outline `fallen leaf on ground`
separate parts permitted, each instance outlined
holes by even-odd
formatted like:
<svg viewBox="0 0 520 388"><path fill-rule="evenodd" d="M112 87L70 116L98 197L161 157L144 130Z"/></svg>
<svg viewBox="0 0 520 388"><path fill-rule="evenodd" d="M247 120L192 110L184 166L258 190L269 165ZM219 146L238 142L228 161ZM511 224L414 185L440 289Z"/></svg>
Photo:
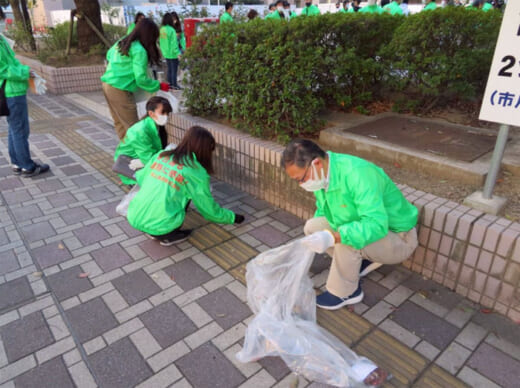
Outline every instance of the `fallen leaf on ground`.
<svg viewBox="0 0 520 388"><path fill-rule="evenodd" d="M425 299L429 298L428 297L428 292L424 290L420 290L419 292L418 290L418 294Z"/></svg>
<svg viewBox="0 0 520 388"><path fill-rule="evenodd" d="M489 314L493 313L493 310L491 309L483 308L479 311L481 311L481 313L485 314Z"/></svg>
<svg viewBox="0 0 520 388"><path fill-rule="evenodd" d="M399 163L395 162L392 164L397 168L401 168L402 167Z"/></svg>
<svg viewBox="0 0 520 388"><path fill-rule="evenodd" d="M41 272L34 272L33 275L34 276L40 278L38 277L42 277L43 273Z"/></svg>
<svg viewBox="0 0 520 388"><path fill-rule="evenodd" d="M62 250L63 249L64 249L63 243L62 245L61 242L58 246L58 248Z"/></svg>
<svg viewBox="0 0 520 388"><path fill-rule="evenodd" d="M89 275L89 273L85 273L87 272L83 273L80 273L78 276L78 278L87 278Z"/></svg>
<svg viewBox="0 0 520 388"><path fill-rule="evenodd" d="M156 274L152 274L151 277L154 279L158 279L159 277L159 275L155 273Z"/></svg>
<svg viewBox="0 0 520 388"><path fill-rule="evenodd" d="M222 318L220 317L224 317L227 315L225 314L217 314L217 317Z"/></svg>
<svg viewBox="0 0 520 388"><path fill-rule="evenodd" d="M173 282L174 280L175 282L174 275L171 275L170 278Z"/></svg>

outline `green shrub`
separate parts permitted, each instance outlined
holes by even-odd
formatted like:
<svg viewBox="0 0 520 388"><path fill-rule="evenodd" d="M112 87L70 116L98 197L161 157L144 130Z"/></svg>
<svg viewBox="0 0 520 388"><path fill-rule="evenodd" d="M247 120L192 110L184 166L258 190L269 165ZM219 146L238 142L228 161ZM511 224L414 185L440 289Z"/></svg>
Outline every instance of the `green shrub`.
<svg viewBox="0 0 520 388"><path fill-rule="evenodd" d="M409 99L417 99L419 107L426 108L460 99L479 99L483 94L488 75L501 21L501 13L469 11L458 7L450 7L412 15L394 33L392 41L380 53L388 65L385 72L388 76L388 86L404 91Z"/></svg>
<svg viewBox="0 0 520 388"><path fill-rule="evenodd" d="M58 24L54 27L49 29L41 36L40 41L40 51L47 51L51 53L57 54L61 52L65 52L66 50L69 32L70 22L63 22L65 23ZM76 28L73 28L73 32L72 36L71 47L77 46L77 37Z"/></svg>
<svg viewBox="0 0 520 388"><path fill-rule="evenodd" d="M24 27L22 23L16 22L6 31L6 35L11 39L15 41L16 47L21 49L27 52L31 51L31 43L32 39L30 34Z"/></svg>
<svg viewBox="0 0 520 388"><path fill-rule="evenodd" d="M127 28L123 26L114 25L108 24L103 24L103 26L104 34L108 41L113 44L114 43L126 35Z"/></svg>

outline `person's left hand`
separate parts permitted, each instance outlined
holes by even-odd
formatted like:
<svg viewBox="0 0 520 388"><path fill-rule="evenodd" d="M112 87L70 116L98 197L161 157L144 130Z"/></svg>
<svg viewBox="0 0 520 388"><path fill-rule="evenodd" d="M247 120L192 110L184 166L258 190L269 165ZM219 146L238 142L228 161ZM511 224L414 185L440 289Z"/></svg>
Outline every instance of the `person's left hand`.
<svg viewBox="0 0 520 388"><path fill-rule="evenodd" d="M301 239L301 242L309 249L314 252L319 253L324 253L328 248L333 247L335 243L335 239L333 234L328 230L322 230L324 231L319 231L309 235Z"/></svg>
<svg viewBox="0 0 520 388"><path fill-rule="evenodd" d="M140 159L132 159L129 164L129 168L134 171L136 170L144 167L144 165L141 161Z"/></svg>

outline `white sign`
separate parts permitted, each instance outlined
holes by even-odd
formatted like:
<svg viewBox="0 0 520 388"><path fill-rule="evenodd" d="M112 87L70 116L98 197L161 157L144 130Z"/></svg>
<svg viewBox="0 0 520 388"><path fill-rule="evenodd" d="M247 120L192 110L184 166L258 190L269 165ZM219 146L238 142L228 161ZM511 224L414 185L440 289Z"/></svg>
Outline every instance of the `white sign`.
<svg viewBox="0 0 520 388"><path fill-rule="evenodd" d="M493 59L479 118L483 120L505 124L520 126L520 1L516 0L507 3Z"/></svg>

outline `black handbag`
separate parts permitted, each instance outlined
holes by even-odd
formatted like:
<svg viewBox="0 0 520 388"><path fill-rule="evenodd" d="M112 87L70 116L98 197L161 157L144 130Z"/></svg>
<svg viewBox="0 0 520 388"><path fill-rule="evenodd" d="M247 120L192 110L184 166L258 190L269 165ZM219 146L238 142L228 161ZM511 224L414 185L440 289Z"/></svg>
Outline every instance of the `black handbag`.
<svg viewBox="0 0 520 388"><path fill-rule="evenodd" d="M10 113L7 102L7 99L5 95L5 89L6 81L5 79L0 88L0 116L9 116Z"/></svg>

